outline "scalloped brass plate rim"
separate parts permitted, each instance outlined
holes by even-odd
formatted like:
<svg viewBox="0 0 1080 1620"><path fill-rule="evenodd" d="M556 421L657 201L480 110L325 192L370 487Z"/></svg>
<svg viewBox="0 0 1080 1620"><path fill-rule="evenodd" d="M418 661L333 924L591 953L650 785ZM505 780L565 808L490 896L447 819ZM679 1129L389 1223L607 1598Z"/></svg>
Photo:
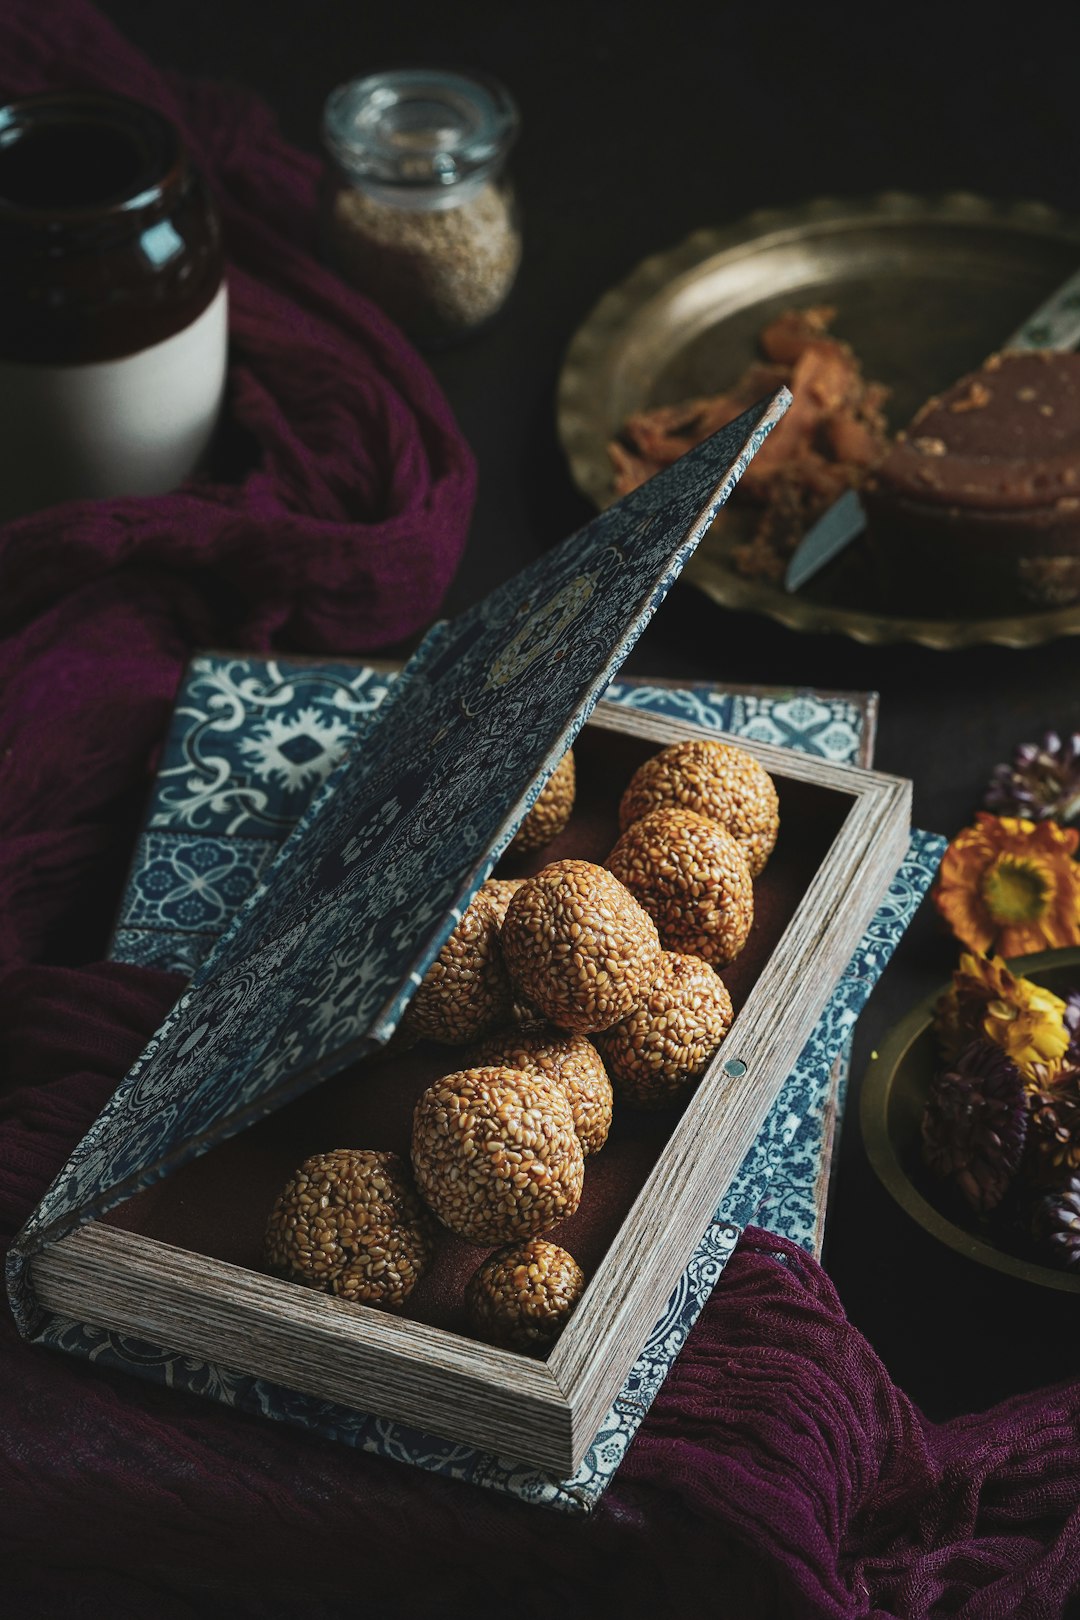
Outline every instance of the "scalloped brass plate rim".
<svg viewBox="0 0 1080 1620"><path fill-rule="evenodd" d="M557 385L557 429L575 487L600 509L613 502L606 444L618 424L605 421L598 403L598 381L607 373L615 345L658 294L669 293L680 278L692 279L707 262L721 254L754 253L783 236L802 236L816 229L858 228L883 222L997 224L1006 229L1076 241L1080 260L1080 221L1038 201L1003 201L955 191L932 196L885 190L873 196L850 198L818 197L792 209L759 209L728 226L698 229L671 248L649 256L597 302L568 344ZM964 620L883 615L823 602L736 574L706 541L688 564L682 577L724 608L763 615L796 632L840 634L863 644L915 643L940 652L988 644L1020 649L1080 633L1080 604L1010 616Z"/></svg>

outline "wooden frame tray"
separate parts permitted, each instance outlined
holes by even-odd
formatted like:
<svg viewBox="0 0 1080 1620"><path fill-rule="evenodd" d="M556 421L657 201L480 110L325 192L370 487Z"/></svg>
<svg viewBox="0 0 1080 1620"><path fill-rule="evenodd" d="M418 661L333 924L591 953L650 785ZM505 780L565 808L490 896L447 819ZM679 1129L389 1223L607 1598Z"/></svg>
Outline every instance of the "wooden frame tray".
<svg viewBox="0 0 1080 1620"><path fill-rule="evenodd" d="M46 1247L30 1261L33 1292L44 1310L139 1336L343 1405L389 1417L497 1453L516 1456L565 1476L577 1466L603 1418L852 953L907 847L911 789L905 781L739 740L775 775L782 809L809 794L834 830L741 1006L721 1051L675 1124L592 1275L581 1305L545 1362L492 1348L445 1327L342 1303L243 1266L109 1221L94 1221ZM681 737L701 735L696 727L600 704L579 741L579 748L636 750L638 758ZM789 815L782 836L799 839L798 817ZM611 780L612 815L622 782Z"/></svg>

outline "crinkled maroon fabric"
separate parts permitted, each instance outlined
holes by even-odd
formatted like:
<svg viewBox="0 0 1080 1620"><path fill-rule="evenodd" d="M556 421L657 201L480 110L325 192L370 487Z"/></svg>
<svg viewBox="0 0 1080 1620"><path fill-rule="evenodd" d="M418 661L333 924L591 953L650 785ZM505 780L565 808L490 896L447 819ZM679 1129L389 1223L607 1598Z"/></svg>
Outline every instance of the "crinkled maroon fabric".
<svg viewBox="0 0 1080 1620"><path fill-rule="evenodd" d="M10 96L56 87L113 89L147 100L176 121L213 188L223 220L230 296L230 365L217 475L159 497L68 504L0 528L0 796L7 814L0 851L0 959L43 949L71 955L71 942L50 934L55 904L112 857L117 795L138 792L187 654L205 646L354 653L388 647L414 635L434 618L463 549L474 493L474 461L427 366L383 314L322 267L314 251L317 163L280 140L267 109L245 92L181 84L157 72L91 9L75 0L10 0L0 13L0 92Z"/></svg>
<svg viewBox="0 0 1080 1620"><path fill-rule="evenodd" d="M449 1616L495 1613L493 1594L513 1592L512 1614L525 1620L576 1614L880 1617L1059 1617L1080 1574L1077 1496L1079 1395L1072 1386L1013 1401L988 1414L934 1427L924 1422L850 1323L822 1269L786 1240L748 1231L593 1518L572 1520L77 1361L18 1342L9 1318L0 1329L0 1495L10 1601L29 1593L29 1613ZM113 964L77 968L21 967L0 984L0 1020L9 1075L20 1082L4 1099L0 1116L0 1228L9 1239L176 993L170 976Z"/></svg>
<svg viewBox="0 0 1080 1620"><path fill-rule="evenodd" d="M0 90L9 95L60 87L116 90L148 102L175 121L212 186L224 225L230 299L229 399L222 455L231 475L158 498L76 504L8 526L0 550L0 624L15 629L93 583L131 570L154 578L165 594L188 586L209 602L212 630L230 637L229 645L288 645L336 651L367 650L403 640L428 623L438 608L462 549L474 490L473 460L427 367L382 313L319 264L315 251L317 162L282 141L265 106L237 89L185 85L152 69L107 23L78 0L8 0L0 16Z"/></svg>
<svg viewBox="0 0 1080 1620"><path fill-rule="evenodd" d="M634 1615L996 1617L1060 1617L1079 1578L1080 1392L1072 1385L1017 1399L985 1414L934 1427L923 1420L849 1323L822 1269L789 1243L748 1232L593 1517L566 1518L21 1343L8 1314L0 1318L0 1589L11 1612L61 1617L293 1616ZM244 98L166 83L86 7L10 0L0 19L0 81L11 92L58 84L108 84L154 100L179 120L216 186L228 230L235 344L229 414L248 450L238 477L154 500L75 506L0 532L0 1061L0 1242L7 1245L175 996L177 980L100 960L182 659L200 645L358 652L400 640L433 615L460 549L472 491L471 461L427 372L386 321L319 268L310 251L314 165L279 142L263 110Z"/></svg>

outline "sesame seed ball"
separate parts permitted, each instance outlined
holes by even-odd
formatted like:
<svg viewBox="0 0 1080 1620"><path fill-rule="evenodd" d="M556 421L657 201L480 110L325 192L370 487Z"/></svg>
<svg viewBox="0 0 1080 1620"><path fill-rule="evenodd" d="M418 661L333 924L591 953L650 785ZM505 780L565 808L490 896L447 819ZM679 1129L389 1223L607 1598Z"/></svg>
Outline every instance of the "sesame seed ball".
<svg viewBox="0 0 1080 1620"><path fill-rule="evenodd" d="M553 1079L565 1092L570 1102L575 1129L586 1157L599 1151L605 1144L612 1121L612 1086L599 1053L586 1037L540 1025L533 1027L510 1027L490 1036L471 1054L474 1064L496 1064Z"/></svg>
<svg viewBox="0 0 1080 1620"><path fill-rule="evenodd" d="M716 822L687 810L668 808L657 810L635 822L621 836L608 859L609 866L655 920L665 949L698 955L717 968L731 962L745 946L754 918L753 884L743 850L730 833Z"/></svg>
<svg viewBox="0 0 1080 1620"><path fill-rule="evenodd" d="M307 1158L281 1192L270 1215L264 1246L267 1268L294 1281L352 1302L391 1308L402 1305L434 1253L434 1225L411 1185L404 1162L395 1153L341 1149Z"/></svg>
<svg viewBox="0 0 1080 1620"><path fill-rule="evenodd" d="M485 1066L450 1074L432 1084L417 1102L413 1123L412 1161L418 1189L438 1218L461 1237L478 1244L497 1244L541 1234L579 1207L585 1163L567 1096L554 1080L500 1066Z"/></svg>
<svg viewBox="0 0 1080 1620"><path fill-rule="evenodd" d="M645 998L624 1020L597 1038L620 1101L644 1108L660 1108L676 1100L703 1073L731 1026L733 1011L728 989L707 962L693 955L665 952L658 973Z"/></svg>
<svg viewBox="0 0 1080 1620"><path fill-rule="evenodd" d="M405 1035L455 1045L468 1044L509 1015L511 1004L511 987L499 946L499 920L493 901L479 890L423 979L401 1022Z"/></svg>
<svg viewBox="0 0 1080 1620"><path fill-rule="evenodd" d="M771 777L754 757L741 748L709 739L680 741L646 760L633 775L620 803L620 827L624 832L631 823L664 806L678 806L709 817L727 827L743 847L753 877L761 873L776 842L779 826L778 796Z"/></svg>
<svg viewBox="0 0 1080 1620"><path fill-rule="evenodd" d="M504 957L520 996L559 1028L585 1034L609 1027L628 1012L649 982L660 946L656 925L624 886L607 869L583 860L570 859L551 863L522 885L509 903L500 936Z"/></svg>
<svg viewBox="0 0 1080 1620"><path fill-rule="evenodd" d="M515 854L526 853L542 847L565 829L573 811L576 782L574 757L572 751L566 751L522 823L509 846L509 851Z"/></svg>
<svg viewBox="0 0 1080 1620"><path fill-rule="evenodd" d="M507 907L513 895L525 880L520 879L488 879L481 887L479 893L491 902L495 910L499 929L501 929Z"/></svg>
<svg viewBox="0 0 1080 1620"><path fill-rule="evenodd" d="M486 896L493 904L497 914L500 933L506 910L513 895L526 879L520 878L515 879L489 879L482 886L480 893ZM543 1021L538 1011L523 1001L514 997L508 1015L515 1024L535 1024Z"/></svg>
<svg viewBox="0 0 1080 1620"><path fill-rule="evenodd" d="M478 1337L494 1344L521 1350L545 1349L555 1341L578 1303L585 1286L584 1272L569 1252L547 1240L535 1238L525 1243L508 1245L495 1251L481 1264L466 1286L465 1305L470 1325Z"/></svg>

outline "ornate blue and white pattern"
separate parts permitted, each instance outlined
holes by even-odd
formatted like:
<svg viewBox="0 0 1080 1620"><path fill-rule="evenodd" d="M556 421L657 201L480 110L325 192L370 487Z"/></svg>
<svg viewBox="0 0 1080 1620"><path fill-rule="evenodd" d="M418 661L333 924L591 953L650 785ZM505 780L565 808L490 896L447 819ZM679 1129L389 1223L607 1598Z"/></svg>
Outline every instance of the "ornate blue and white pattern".
<svg viewBox="0 0 1080 1620"><path fill-rule="evenodd" d="M109 954L113 959L134 965L177 974L189 980L219 937L213 933L118 928L112 938Z"/></svg>
<svg viewBox="0 0 1080 1620"><path fill-rule="evenodd" d="M235 1408L300 1425L327 1438L456 1479L510 1493L531 1502L574 1513L590 1512L604 1492L734 1249L741 1227L759 1217L778 1166L774 1146L790 1135L790 1120L814 1117L829 1089L828 1071L890 954L932 882L946 840L916 831L896 879L778 1097L763 1131L748 1155L575 1475L560 1481L532 1467L295 1392L245 1374L214 1366L122 1335L57 1317L37 1325L35 1340L180 1390L209 1396ZM772 1226L799 1241L798 1232L778 1223ZM820 1154L810 1167L816 1179Z"/></svg>
<svg viewBox="0 0 1080 1620"><path fill-rule="evenodd" d="M844 693L822 693L806 689L776 689L767 693L734 687L723 690L699 686L679 688L637 680L616 680L605 693L605 698L687 721L706 728L817 755L837 764L855 764L867 758L868 730L872 731L876 712L876 694L867 694L866 701Z"/></svg>
<svg viewBox="0 0 1080 1620"><path fill-rule="evenodd" d="M801 1114L794 1096L785 1110L775 1106L758 1140L758 1146L771 1167L766 1191L751 1218L752 1224L783 1235L818 1257L823 1235L825 1210L821 1177L829 1177L844 1105L851 1043L843 1044L832 1071L833 1083L806 1099Z"/></svg>
<svg viewBox="0 0 1080 1620"><path fill-rule="evenodd" d="M390 690L393 723L369 724L358 747L333 770L181 998L106 1106L16 1240L15 1266L44 1244L123 1198L388 1039L422 976L746 467L791 398L782 389L628 496L429 639ZM244 708L222 692L227 720L239 734ZM211 814L215 796L199 790L200 805Z"/></svg>
<svg viewBox="0 0 1080 1620"><path fill-rule="evenodd" d="M314 792L340 763L359 725L374 713L386 695L387 677L357 665L202 655L192 660L186 673L158 774L156 800L148 826L203 834L272 839L276 843L293 828Z"/></svg>
<svg viewBox="0 0 1080 1620"><path fill-rule="evenodd" d="M237 907L248 897L268 859L276 852L277 840L172 834L152 831L141 837L132 869L132 879L120 923L125 927L217 935L223 931Z"/></svg>

